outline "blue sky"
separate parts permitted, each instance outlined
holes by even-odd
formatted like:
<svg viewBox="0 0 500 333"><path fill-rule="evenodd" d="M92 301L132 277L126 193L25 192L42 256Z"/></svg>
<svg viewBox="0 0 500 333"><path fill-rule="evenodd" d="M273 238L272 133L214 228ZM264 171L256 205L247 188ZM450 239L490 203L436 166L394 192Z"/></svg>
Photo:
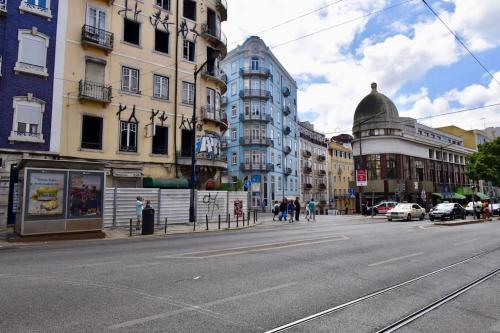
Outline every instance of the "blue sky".
<svg viewBox="0 0 500 333"><path fill-rule="evenodd" d="M355 19L399 3L404 0L347 0L341 1L313 0L306 2L293 2L281 0L256 0L252 2L237 0L229 0L229 21L223 25L230 42L247 36L326 5L325 9L266 32L260 36L270 46L348 21L352 22L271 50L296 79L299 87L298 107L300 119L313 121L318 129L327 133L350 129L355 108L360 99L370 92L370 82L378 82L379 91L393 99L402 115L418 118L430 114L436 115L461 109L500 102L500 88L456 41L420 0L416 0L363 19ZM468 0L429 0L428 2L454 31L459 34L472 51L492 73L499 72L496 77L500 81L500 26L497 21L500 16L500 1ZM491 124L500 126L500 107L468 113L434 118L431 123L436 126L453 124L472 127L482 124L479 118L486 117ZM253 11L259 11L259 20L248 13Z"/></svg>

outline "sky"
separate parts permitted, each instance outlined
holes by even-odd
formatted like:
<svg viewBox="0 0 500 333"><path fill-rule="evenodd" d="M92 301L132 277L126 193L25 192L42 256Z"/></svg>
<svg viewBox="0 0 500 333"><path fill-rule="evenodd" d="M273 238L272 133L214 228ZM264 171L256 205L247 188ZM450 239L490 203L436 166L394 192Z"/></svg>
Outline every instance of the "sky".
<svg viewBox="0 0 500 333"><path fill-rule="evenodd" d="M354 110L363 97L370 93L370 83L377 82L379 91L394 101L401 116L417 118L421 123L434 127L454 125L467 129L480 129L491 126L500 126L500 106L446 115L441 114L500 103L500 0L426 0L443 21L452 29L487 70L485 71L426 6L422 0L251 0L228 0L228 21L223 23L223 30L228 38L228 48L232 49L242 44L247 37L254 35L261 37L298 84L298 110L300 119L312 122L316 129L330 137L339 133L349 133L352 128Z"/></svg>

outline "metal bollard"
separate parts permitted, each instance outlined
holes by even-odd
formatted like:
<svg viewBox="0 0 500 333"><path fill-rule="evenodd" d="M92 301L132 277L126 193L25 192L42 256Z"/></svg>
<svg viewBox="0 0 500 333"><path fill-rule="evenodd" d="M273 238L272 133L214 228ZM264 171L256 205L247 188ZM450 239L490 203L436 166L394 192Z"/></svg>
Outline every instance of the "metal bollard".
<svg viewBox="0 0 500 333"><path fill-rule="evenodd" d="M230 214L228 214L227 217L228 225L228 229L230 229Z"/></svg>
<svg viewBox="0 0 500 333"><path fill-rule="evenodd" d="M166 235L167 232L167 217L165 217L165 226L164 231Z"/></svg>
<svg viewBox="0 0 500 333"><path fill-rule="evenodd" d="M238 229L239 225L239 214L236 214L236 226Z"/></svg>
<svg viewBox="0 0 500 333"><path fill-rule="evenodd" d="M206 229L208 232L209 228L208 220L208 216L206 213Z"/></svg>
<svg viewBox="0 0 500 333"><path fill-rule="evenodd" d="M193 221L193 231L196 231L196 223L197 222Z"/></svg>
<svg viewBox="0 0 500 333"><path fill-rule="evenodd" d="M221 217L219 213L218 218L218 228L220 231L221 225Z"/></svg>
<svg viewBox="0 0 500 333"><path fill-rule="evenodd" d="M245 225L245 214L246 213L242 212L242 221L244 227Z"/></svg>
<svg viewBox="0 0 500 333"><path fill-rule="evenodd" d="M130 223L129 234L130 238L132 235L132 218L130 218Z"/></svg>
<svg viewBox="0 0 500 333"><path fill-rule="evenodd" d="M247 224L249 227L250 223L250 212L248 212L247 216L248 214L247 219Z"/></svg>
<svg viewBox="0 0 500 333"><path fill-rule="evenodd" d="M256 211L254 225L258 220L258 211Z"/></svg>

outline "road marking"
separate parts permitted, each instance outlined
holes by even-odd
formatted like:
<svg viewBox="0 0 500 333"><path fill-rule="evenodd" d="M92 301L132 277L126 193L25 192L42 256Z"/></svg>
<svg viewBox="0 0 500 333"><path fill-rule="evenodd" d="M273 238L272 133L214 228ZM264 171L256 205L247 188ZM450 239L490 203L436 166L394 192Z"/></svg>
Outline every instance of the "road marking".
<svg viewBox="0 0 500 333"><path fill-rule="evenodd" d="M479 238L476 238L472 239L460 242L454 243L452 244L455 246L463 245L469 243L475 242L475 241L479 240Z"/></svg>
<svg viewBox="0 0 500 333"><path fill-rule="evenodd" d="M185 307L180 309L149 316L128 321L113 325L108 328L112 329L112 330L125 328L146 323L152 321L167 318L176 315L191 311L207 311L205 308L250 297L286 288L293 286L297 284L297 282L288 283L256 291L238 295L233 296L202 304Z"/></svg>
<svg viewBox="0 0 500 333"><path fill-rule="evenodd" d="M136 264L131 265L121 266L120 269L140 268L149 266L160 265L163 263L161 262L152 262L148 263Z"/></svg>
<svg viewBox="0 0 500 333"><path fill-rule="evenodd" d="M310 245L336 241L349 240L350 238L344 235L339 235L333 236L312 239L294 240L282 242L262 244L250 246L231 248L211 250L177 254L174 255L160 256L155 257L158 259L201 259L235 255L258 252L275 250L292 247Z"/></svg>
<svg viewBox="0 0 500 333"><path fill-rule="evenodd" d="M390 259L374 263L367 265L370 267L376 266L392 262L400 260L417 256L424 254L424 252L416 252L418 253L413 253L408 255L397 257Z"/></svg>
<svg viewBox="0 0 500 333"><path fill-rule="evenodd" d="M114 264L120 263L120 261L111 261L107 262L101 262L86 264L76 265L68 266L68 268L78 268L89 267L98 266Z"/></svg>

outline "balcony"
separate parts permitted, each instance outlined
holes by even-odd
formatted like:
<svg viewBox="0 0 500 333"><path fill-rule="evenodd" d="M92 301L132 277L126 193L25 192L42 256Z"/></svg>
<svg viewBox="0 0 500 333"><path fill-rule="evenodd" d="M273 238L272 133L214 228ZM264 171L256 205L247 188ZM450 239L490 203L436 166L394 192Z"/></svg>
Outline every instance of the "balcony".
<svg viewBox="0 0 500 333"><path fill-rule="evenodd" d="M81 33L81 41L83 45L91 45L109 51L113 50L114 44L114 34L105 30L99 29L95 27L88 25L83 25Z"/></svg>
<svg viewBox="0 0 500 333"><path fill-rule="evenodd" d="M228 97L226 96L222 96L220 100L221 105L227 105L228 103Z"/></svg>
<svg viewBox="0 0 500 333"><path fill-rule="evenodd" d="M269 172L274 171L274 165L270 163L241 163L240 166L240 170L245 172L260 171L265 172Z"/></svg>
<svg viewBox="0 0 500 333"><path fill-rule="evenodd" d="M256 137L244 137L240 138L240 145L245 146L254 145L269 146L273 146L274 142L271 138L263 137L260 138Z"/></svg>
<svg viewBox="0 0 500 333"><path fill-rule="evenodd" d="M225 34L221 30L220 24L213 25L206 22L201 25L201 35L211 44L221 52L221 59L224 59L227 54L227 38Z"/></svg>
<svg viewBox="0 0 500 333"><path fill-rule="evenodd" d="M284 168L284 173L287 177L288 176L292 174L292 168L286 167L288 168Z"/></svg>
<svg viewBox="0 0 500 333"><path fill-rule="evenodd" d="M38 143L44 143L43 134L41 133L36 132L16 131L11 131L9 136L8 139L10 141L25 142Z"/></svg>
<svg viewBox="0 0 500 333"><path fill-rule="evenodd" d="M289 135L291 132L291 128L288 126L286 126L284 130L284 134L287 135Z"/></svg>
<svg viewBox="0 0 500 333"><path fill-rule="evenodd" d="M221 22L223 22L227 20L227 1L225 0L216 0L216 7L219 12L220 16Z"/></svg>
<svg viewBox="0 0 500 333"><path fill-rule="evenodd" d="M303 150L302 154L304 158L310 158L312 155L311 151L307 150Z"/></svg>
<svg viewBox="0 0 500 333"><path fill-rule="evenodd" d="M224 109L217 109L213 106L208 105L201 108L202 112L202 119L205 123L210 122L214 123L215 124L221 128L221 131L225 131L228 127L227 122L227 115Z"/></svg>
<svg viewBox="0 0 500 333"><path fill-rule="evenodd" d="M287 155L291 153L292 151L291 146L285 146L284 149L284 154Z"/></svg>
<svg viewBox="0 0 500 333"><path fill-rule="evenodd" d="M227 169L227 156L222 154L220 155L216 155L212 153L201 152L196 154L196 166L212 167L224 169ZM180 151L177 151L177 158L178 164L186 166L192 166L191 159L191 155Z"/></svg>
<svg viewBox="0 0 500 333"><path fill-rule="evenodd" d="M319 170L318 173L319 176L326 176L327 173L326 170Z"/></svg>
<svg viewBox="0 0 500 333"><path fill-rule="evenodd" d="M325 191L327 187L326 184L322 183L321 182L318 186L318 189L321 191Z"/></svg>
<svg viewBox="0 0 500 333"><path fill-rule="evenodd" d="M7 0L0 0L0 15L5 14L3 13L7 13Z"/></svg>
<svg viewBox="0 0 500 333"><path fill-rule="evenodd" d="M306 174L311 174L312 172L312 168L307 166L303 168L303 172Z"/></svg>
<svg viewBox="0 0 500 333"><path fill-rule="evenodd" d="M263 89L243 89L242 91L241 89L239 94L240 98L259 98L266 99L266 100L270 98L270 91Z"/></svg>
<svg viewBox="0 0 500 333"><path fill-rule="evenodd" d="M221 139L220 143L221 147L221 149L227 149L229 144L227 139L226 138L222 138L224 139Z"/></svg>
<svg viewBox="0 0 500 333"><path fill-rule="evenodd" d="M317 160L320 162L322 162L326 161L326 156L321 154L317 156Z"/></svg>
<svg viewBox="0 0 500 333"><path fill-rule="evenodd" d="M290 96L290 89L287 87L283 87L283 96L286 97Z"/></svg>
<svg viewBox="0 0 500 333"><path fill-rule="evenodd" d="M22 0L19 9L21 13L28 12L32 14L41 16L46 18L50 20L52 17L51 9L44 6L40 6L34 3L34 1L29 2L25 0ZM5 1L5 6L6 4L6 0Z"/></svg>
<svg viewBox="0 0 500 333"><path fill-rule="evenodd" d="M111 102L112 96L112 87L110 84L109 86L99 83L83 80L79 80L79 99L82 100L101 102L106 104Z"/></svg>
<svg viewBox="0 0 500 333"><path fill-rule="evenodd" d="M240 68L240 76L262 76L268 78L271 74L270 70L267 68L260 67L256 69L251 67L246 67L244 68Z"/></svg>
<svg viewBox="0 0 500 333"><path fill-rule="evenodd" d="M288 106L284 106L283 111L284 116L287 116L291 114L291 110L290 106L286 105Z"/></svg>
<svg viewBox="0 0 500 333"><path fill-rule="evenodd" d="M225 73L221 71L209 70L205 68L202 72L202 77L207 80L213 82L218 85L221 89L221 94L224 94L227 90L227 83L228 79L226 74Z"/></svg>
<svg viewBox="0 0 500 333"><path fill-rule="evenodd" d="M307 183L303 184L303 186L304 190L308 190L306 191L312 190L313 187L312 184L308 183Z"/></svg>
<svg viewBox="0 0 500 333"><path fill-rule="evenodd" d="M255 121L269 123L273 121L273 119L271 115L267 114L261 114L257 115L249 114L240 114L240 121L244 122L251 121Z"/></svg>

